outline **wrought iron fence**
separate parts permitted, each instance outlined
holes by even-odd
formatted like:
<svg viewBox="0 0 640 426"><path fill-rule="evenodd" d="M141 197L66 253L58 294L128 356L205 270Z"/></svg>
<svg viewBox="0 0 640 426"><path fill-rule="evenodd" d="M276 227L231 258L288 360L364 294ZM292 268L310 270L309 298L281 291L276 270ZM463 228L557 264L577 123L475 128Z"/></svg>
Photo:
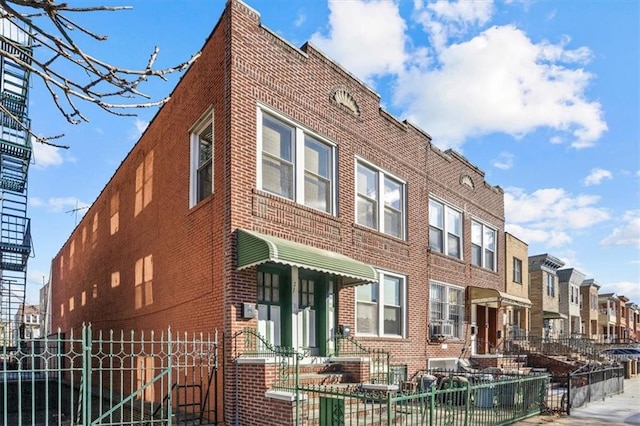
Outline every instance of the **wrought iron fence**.
<svg viewBox="0 0 640 426"><path fill-rule="evenodd" d="M551 380L543 411L571 414L571 408L577 408L593 401L603 400L607 397L624 392L624 367L617 365L601 366L594 364L589 364L572 373L551 375Z"/></svg>
<svg viewBox="0 0 640 426"><path fill-rule="evenodd" d="M370 348L366 347L361 343L349 335L343 335L336 332L335 339L335 348L336 356L352 356L365 358L369 360L370 368L370 379L372 383L390 384L392 380L393 376L391 369L391 354L387 351L376 348Z"/></svg>
<svg viewBox="0 0 640 426"><path fill-rule="evenodd" d="M445 375L438 378L425 378L419 387L411 388L395 387L391 386L384 390L375 391L365 386L332 387L322 386L301 386L299 390L303 396L300 400L298 425L386 425L398 424L407 425L492 425L509 424L540 413L540 408L545 397L548 385L548 375L508 376L494 378L485 374L476 378L456 375Z"/></svg>
<svg viewBox="0 0 640 426"><path fill-rule="evenodd" d="M42 339L19 342L16 348L1 348L0 381L0 421L6 425L107 425L189 423L195 421L217 423L217 390L218 346L217 335L176 333L170 330L160 333L116 333L112 331L94 333L90 325L86 325L77 333L71 332L68 336L60 333Z"/></svg>

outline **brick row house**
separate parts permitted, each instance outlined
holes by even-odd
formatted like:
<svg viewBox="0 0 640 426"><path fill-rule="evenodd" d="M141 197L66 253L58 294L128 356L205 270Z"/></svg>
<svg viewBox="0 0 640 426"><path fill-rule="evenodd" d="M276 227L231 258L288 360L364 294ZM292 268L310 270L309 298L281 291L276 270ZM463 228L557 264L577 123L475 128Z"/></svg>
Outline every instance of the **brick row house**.
<svg viewBox="0 0 640 426"><path fill-rule="evenodd" d="M95 329L176 330L192 332L219 330L227 339L246 328L253 329L275 346L293 347L308 358L332 356L336 330L348 330L364 346L390 351L393 364L404 366L405 376L428 367L455 367L459 359L478 353L488 353L503 339L509 325L523 326L529 319L520 311L530 306L525 289L511 296L505 289L505 247L503 190L486 182L484 173L460 154L435 148L428 134L408 122L398 120L381 108L379 95L311 45L295 47L261 24L259 14L240 1L231 0L202 50L202 54L184 76L52 262L52 326L68 332L90 321ZM237 391L230 371L219 380L228 396ZM526 274L526 256L519 253L518 272L510 270L512 276ZM227 364L232 365L237 347L229 344L223 353Z"/></svg>

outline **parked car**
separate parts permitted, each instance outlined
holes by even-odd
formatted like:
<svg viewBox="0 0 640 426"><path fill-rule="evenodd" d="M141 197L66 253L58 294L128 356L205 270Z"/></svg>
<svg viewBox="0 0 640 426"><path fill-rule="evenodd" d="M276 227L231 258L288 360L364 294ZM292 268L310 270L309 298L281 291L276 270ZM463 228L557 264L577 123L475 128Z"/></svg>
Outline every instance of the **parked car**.
<svg viewBox="0 0 640 426"><path fill-rule="evenodd" d="M605 356L613 360L623 361L630 360L640 360L640 348L624 347L619 347L615 348L608 348L600 352Z"/></svg>

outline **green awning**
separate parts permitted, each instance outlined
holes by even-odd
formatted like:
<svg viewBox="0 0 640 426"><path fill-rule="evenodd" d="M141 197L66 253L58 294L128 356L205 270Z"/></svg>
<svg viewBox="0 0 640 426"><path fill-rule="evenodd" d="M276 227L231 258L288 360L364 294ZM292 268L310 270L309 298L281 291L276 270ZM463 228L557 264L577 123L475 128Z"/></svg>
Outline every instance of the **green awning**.
<svg viewBox="0 0 640 426"><path fill-rule="evenodd" d="M237 229L237 269L241 270L249 267L271 262L293 266L336 275L343 277L343 283L348 285L369 283L378 281L378 273L372 266L340 254L275 237L242 229Z"/></svg>
<svg viewBox="0 0 640 426"><path fill-rule="evenodd" d="M566 319L569 317L566 315L558 312L550 311L543 311L543 318L546 319Z"/></svg>

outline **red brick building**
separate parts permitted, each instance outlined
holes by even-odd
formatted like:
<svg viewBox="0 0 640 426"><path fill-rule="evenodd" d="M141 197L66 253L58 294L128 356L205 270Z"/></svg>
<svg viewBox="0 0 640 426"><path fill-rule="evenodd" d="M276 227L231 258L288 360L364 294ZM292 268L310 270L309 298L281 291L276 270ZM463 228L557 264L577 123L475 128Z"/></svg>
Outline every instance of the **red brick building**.
<svg viewBox="0 0 640 426"><path fill-rule="evenodd" d="M168 103L163 106L53 261L52 286L53 326L67 331L89 321L99 329L165 329L223 332L228 337L248 326L257 330L274 345L298 348L307 357L332 355L334 334L340 324L350 326L351 334L365 346L389 350L395 365L405 365L408 374L430 366L453 366L458 358L467 356L475 335L489 342L498 338L503 322L496 309L482 304L487 294L469 288L498 290L504 287L504 191L484 181L484 173L459 154L434 148L427 133L381 109L379 95L309 44L297 48L261 24L259 14L240 1L231 0L205 45L200 56L177 85ZM221 383L229 396L235 391L233 379ZM234 361L230 344L225 353L229 365Z"/></svg>

